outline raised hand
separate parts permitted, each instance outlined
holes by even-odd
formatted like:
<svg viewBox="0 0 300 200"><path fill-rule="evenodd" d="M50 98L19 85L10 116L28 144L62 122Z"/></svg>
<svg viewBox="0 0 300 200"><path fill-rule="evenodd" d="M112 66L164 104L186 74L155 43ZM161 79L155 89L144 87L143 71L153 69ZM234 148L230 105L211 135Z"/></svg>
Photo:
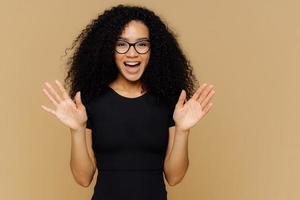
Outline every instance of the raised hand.
<svg viewBox="0 0 300 200"><path fill-rule="evenodd" d="M173 114L173 118L175 122L175 125L182 130L187 130L191 128L202 118L209 112L212 106L211 99L215 93L213 89L214 85L209 85L209 86L205 83L203 84L202 84L188 101L186 101L186 91L184 90L183 89L180 95Z"/></svg>
<svg viewBox="0 0 300 200"><path fill-rule="evenodd" d="M55 110L49 108L43 105L40 106L46 111L52 114L58 118L61 122L70 128L75 130L83 128L87 127L86 126L87 116L85 107L82 103L81 99L80 92L77 92L75 96L75 101L72 100L65 89L62 85L58 80L54 80L57 85L62 95L61 97L56 90L52 87L50 83L46 82L45 83L46 88L43 88L43 91L55 107Z"/></svg>

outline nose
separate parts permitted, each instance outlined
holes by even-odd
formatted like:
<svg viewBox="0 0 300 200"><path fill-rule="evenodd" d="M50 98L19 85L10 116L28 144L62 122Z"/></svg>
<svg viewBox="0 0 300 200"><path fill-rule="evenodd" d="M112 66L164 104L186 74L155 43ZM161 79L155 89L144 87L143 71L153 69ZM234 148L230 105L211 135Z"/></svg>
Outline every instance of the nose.
<svg viewBox="0 0 300 200"><path fill-rule="evenodd" d="M126 54L127 56L132 57L138 56L138 54L134 48L134 46L131 46Z"/></svg>

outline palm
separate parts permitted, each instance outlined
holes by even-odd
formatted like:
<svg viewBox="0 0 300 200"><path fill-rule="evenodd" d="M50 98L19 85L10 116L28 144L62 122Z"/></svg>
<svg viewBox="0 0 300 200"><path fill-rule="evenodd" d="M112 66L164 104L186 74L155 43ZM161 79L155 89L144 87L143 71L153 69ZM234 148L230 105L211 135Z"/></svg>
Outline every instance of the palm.
<svg viewBox="0 0 300 200"><path fill-rule="evenodd" d="M70 98L65 89L59 81L56 81L58 87L62 94L62 98L58 93L49 83L46 83L47 89L43 89L44 92L56 108L57 109L53 110L42 105L42 108L50 113L51 113L57 117L61 122L67 126L72 129L78 129L83 126L83 125L87 120L87 114L84 106L81 101L80 97L77 92L75 98L75 102Z"/></svg>
<svg viewBox="0 0 300 200"><path fill-rule="evenodd" d="M181 93L181 94L176 105L173 115L174 120L177 126L184 130L187 130L194 126L201 119L206 115L211 108L212 103L208 103L216 91L212 90L213 86L208 87L204 83L194 94L188 101L184 103L186 96L186 95L185 91Z"/></svg>
<svg viewBox="0 0 300 200"><path fill-rule="evenodd" d="M67 126L73 129L74 129L78 128L78 124L81 124L87 120L87 116L86 113L79 109L77 109L75 104L71 99L67 99L59 104L57 107L55 114L57 118L61 121Z"/></svg>
<svg viewBox="0 0 300 200"><path fill-rule="evenodd" d="M190 99L190 100L186 102L182 108L175 109L174 116L174 117L176 120L181 122L182 126L181 128L185 129L189 129L189 128L194 126L202 117L204 113L202 108L200 104L196 101L192 99Z"/></svg>

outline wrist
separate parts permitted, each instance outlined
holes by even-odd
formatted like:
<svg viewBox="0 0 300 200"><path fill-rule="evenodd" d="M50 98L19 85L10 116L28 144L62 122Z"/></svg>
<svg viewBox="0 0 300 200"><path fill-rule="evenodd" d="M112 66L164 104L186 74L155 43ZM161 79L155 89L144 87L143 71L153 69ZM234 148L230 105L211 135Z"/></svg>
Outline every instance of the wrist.
<svg viewBox="0 0 300 200"><path fill-rule="evenodd" d="M73 133L80 133L85 132L86 126L87 125L83 125L81 126L77 126L79 127L72 129L74 128L70 128L70 131Z"/></svg>
<svg viewBox="0 0 300 200"><path fill-rule="evenodd" d="M185 129L181 127L175 125L175 129L177 133L184 134L189 134L190 130L191 129Z"/></svg>

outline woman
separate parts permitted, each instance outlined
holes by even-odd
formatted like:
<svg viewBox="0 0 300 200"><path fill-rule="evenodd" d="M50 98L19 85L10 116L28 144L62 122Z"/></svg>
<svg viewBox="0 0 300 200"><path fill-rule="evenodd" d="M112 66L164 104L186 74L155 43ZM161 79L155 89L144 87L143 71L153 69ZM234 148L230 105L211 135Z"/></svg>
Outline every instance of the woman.
<svg viewBox="0 0 300 200"><path fill-rule="evenodd" d="M163 175L169 185L173 186L179 183L185 175L189 164L188 155L188 138L190 130L196 123L208 113L212 105L210 101L215 92L212 85L203 84L194 92L197 81L193 73L192 68L179 46L174 35L154 12L144 7L119 5L104 12L91 22L73 42L72 49L79 44L68 63L70 67L65 82L71 85L69 95L59 80L55 81L60 92L57 92L51 84L47 82L44 92L56 108L55 110L42 106L45 110L54 115L64 124L70 128L72 141L70 168L76 182L85 187L89 186L97 168L98 174L96 183L92 200L167 200L167 195Z"/></svg>

